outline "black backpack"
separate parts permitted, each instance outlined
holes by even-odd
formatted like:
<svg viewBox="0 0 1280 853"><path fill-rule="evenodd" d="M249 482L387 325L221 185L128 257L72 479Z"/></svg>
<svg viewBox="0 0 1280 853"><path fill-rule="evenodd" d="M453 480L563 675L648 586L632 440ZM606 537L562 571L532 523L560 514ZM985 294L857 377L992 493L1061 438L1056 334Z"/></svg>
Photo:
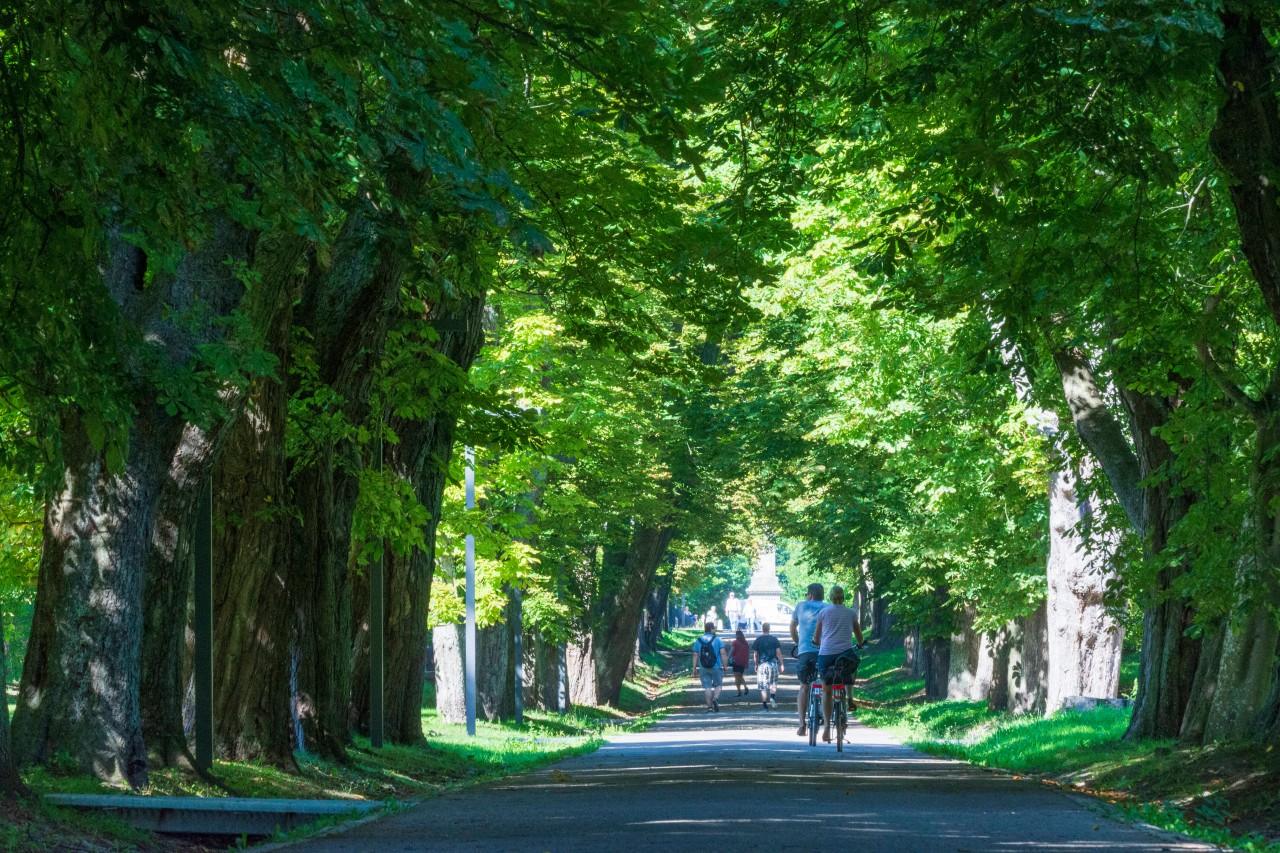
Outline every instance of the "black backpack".
<svg viewBox="0 0 1280 853"><path fill-rule="evenodd" d="M700 645L698 657L700 667L707 669L714 669L718 661L713 640L708 640L705 636L699 639Z"/></svg>

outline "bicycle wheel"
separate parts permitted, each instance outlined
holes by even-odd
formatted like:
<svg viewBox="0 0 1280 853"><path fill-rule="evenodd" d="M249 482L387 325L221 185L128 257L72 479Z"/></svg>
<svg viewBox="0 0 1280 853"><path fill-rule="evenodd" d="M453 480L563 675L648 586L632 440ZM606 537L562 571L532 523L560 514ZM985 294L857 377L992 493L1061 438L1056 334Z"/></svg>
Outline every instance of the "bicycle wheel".
<svg viewBox="0 0 1280 853"><path fill-rule="evenodd" d="M847 721L845 707L845 701L842 696L838 701L838 705L833 711L837 729L836 735L837 751L842 753L846 729Z"/></svg>
<svg viewBox="0 0 1280 853"><path fill-rule="evenodd" d="M809 745L812 747L816 746L817 738L818 703L821 701L819 696L815 696L811 691L807 716L808 720L809 738Z"/></svg>

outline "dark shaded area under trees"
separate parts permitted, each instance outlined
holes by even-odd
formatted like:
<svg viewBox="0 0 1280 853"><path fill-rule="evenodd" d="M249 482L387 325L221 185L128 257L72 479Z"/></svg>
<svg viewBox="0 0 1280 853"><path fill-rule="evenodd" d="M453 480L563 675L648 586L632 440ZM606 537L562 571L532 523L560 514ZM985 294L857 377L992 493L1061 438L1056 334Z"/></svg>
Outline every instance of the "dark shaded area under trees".
<svg viewBox="0 0 1280 853"><path fill-rule="evenodd" d="M151 766L190 763L189 605L197 495L211 483L215 512L215 746L218 756L296 769L297 749L344 762L355 735L369 732L369 566L385 565L387 739L418 745L429 627L459 621L463 538L476 539L486 715L512 713L514 590L521 591L526 701L545 708L572 702L619 704L627 672L682 594L701 603L727 588L726 561L772 539L784 544L794 572L846 581L877 637L902 637L929 699L974 698L1013 712L1052 713L1072 696L1135 691L1128 737L1275 742L1280 736L1280 421L1280 189L1277 10L1267 2L1112 4L831 4L437 4L297 10L174 1L149 5L28 3L0 31L0 178L12 199L0 223L0 627L31 613L14 719L0 702L0 789L21 790L18 768L66 756L83 771L141 788ZM462 507L460 447L475 449L478 506ZM1119 684L1121 644L1141 650L1137 686Z"/></svg>

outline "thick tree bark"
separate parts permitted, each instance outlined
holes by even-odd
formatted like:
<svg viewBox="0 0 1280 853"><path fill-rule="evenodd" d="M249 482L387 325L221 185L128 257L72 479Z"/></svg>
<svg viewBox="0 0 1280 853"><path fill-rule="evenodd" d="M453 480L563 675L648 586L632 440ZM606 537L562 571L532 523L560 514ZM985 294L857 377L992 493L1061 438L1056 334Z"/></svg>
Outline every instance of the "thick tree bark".
<svg viewBox="0 0 1280 853"><path fill-rule="evenodd" d="M235 423L214 473L214 633L214 717L216 754L229 760L259 760L275 766L294 768L291 675L296 619L286 568L289 494L286 479L285 431L288 405L288 389L271 378L256 382L244 415ZM283 334L275 336L282 375L289 370L288 349Z"/></svg>
<svg viewBox="0 0 1280 853"><path fill-rule="evenodd" d="M512 649L510 626L505 621L477 628L477 648L476 681L477 717L491 722L511 717L513 688L510 661ZM436 709L441 718L452 723L465 722L465 626L450 624L436 627L433 632L433 646L436 657Z"/></svg>
<svg viewBox="0 0 1280 853"><path fill-rule="evenodd" d="M1209 715L1218 690L1218 683L1226 625L1220 621L1205 631L1202 640L1200 657L1193 683L1189 702L1184 714L1179 740L1188 744L1200 744L1204 741Z"/></svg>
<svg viewBox="0 0 1280 853"><path fill-rule="evenodd" d="M973 626L976 613L973 607L967 605L961 614L960 623L952 634L946 698L954 700L986 700L991 689L993 677L993 650L991 634L976 631Z"/></svg>
<svg viewBox="0 0 1280 853"><path fill-rule="evenodd" d="M432 645L435 657L436 712L442 720L454 723L465 722L464 666L465 662L465 626L456 624L438 625L432 632Z"/></svg>
<svg viewBox="0 0 1280 853"><path fill-rule="evenodd" d="M1106 608L1103 599L1107 581L1115 576L1111 563L1114 547L1108 542L1097 543L1091 555L1080 527L1090 512L1088 501L1079 493L1077 476L1066 453L1058 452L1056 469L1050 473L1050 552L1047 565L1048 673L1046 712L1052 713L1060 709L1065 699L1075 696L1110 698L1117 696L1123 628Z"/></svg>
<svg viewBox="0 0 1280 853"><path fill-rule="evenodd" d="M674 535L674 528L668 525L650 525L636 524L633 529L630 547L621 566L606 566L606 580L608 585L597 598L594 609L592 650L595 663L597 697L600 703L618 706L624 679L635 656L635 639L634 626L638 624L650 585Z"/></svg>
<svg viewBox="0 0 1280 853"><path fill-rule="evenodd" d="M1011 660L1011 671L1014 675L1015 690L1012 695L1009 710L1015 713L1044 713L1047 705L1049 656L1048 649L1048 626L1047 603L1042 602L1031 614L1015 620L1020 638L1018 659Z"/></svg>
<svg viewBox="0 0 1280 853"><path fill-rule="evenodd" d="M183 422L159 405L149 379L153 359L180 371L197 356L197 346L217 340L223 331L214 321L237 307L245 290L226 260L248 258L249 238L243 230L221 222L207 242L184 257L172 273L158 272L145 287L145 256L120 238L112 239L104 285L118 312L116 322L135 333L148 352L126 351L119 355L132 387L134 410L121 470L110 470L105 454L94 446L90 424L78 409L65 411L58 426L63 467L62 488L47 505L36 609L13 732L15 753L20 763L44 762L56 751L70 755L85 770L105 779L122 780L136 787L146 783L148 765L142 733L140 694L144 578L153 541L157 507L183 434Z"/></svg>
<svg viewBox="0 0 1280 853"><path fill-rule="evenodd" d="M948 698L948 677L950 669L950 658L952 645L950 637L938 636L923 639L921 657L925 682L925 699L931 701L936 701Z"/></svg>
<svg viewBox="0 0 1280 853"><path fill-rule="evenodd" d="M904 666L913 677L919 677L923 675L923 660L921 634L919 626L913 626L906 633L904 637Z"/></svg>
<svg viewBox="0 0 1280 853"><path fill-rule="evenodd" d="M1230 190L1244 254L1274 323L1280 325L1280 193L1275 177L1280 170L1280 112L1273 80L1277 57L1258 12L1241 13L1228 6L1219 12L1223 27L1223 43L1218 65L1226 96L1209 137L1212 150L1231 179ZM1274 621L1262 619L1259 609L1280 607L1280 512L1275 508L1280 489L1280 422L1280 365L1276 365L1260 399L1250 398L1217 367L1207 345L1200 345L1201 360L1232 401L1252 414L1257 431L1251 478L1254 534L1257 538L1256 593L1247 597L1245 621L1229 625L1222 658L1218 698L1238 689L1240 701L1252 703L1263 680L1276 683ZM1256 735L1268 728L1267 721L1280 717L1280 685L1268 685L1252 729ZM1226 734L1242 729L1221 700L1210 713L1206 736L1213 737L1216 721L1222 722ZM1230 674L1244 682L1228 684L1223 680Z"/></svg>
<svg viewBox="0 0 1280 853"><path fill-rule="evenodd" d="M1126 738L1172 738L1179 734L1198 665L1201 642L1187 633L1196 615L1188 600L1175 590L1176 581L1187 569L1181 561L1162 569L1144 597L1144 626L1137 695ZM1173 454L1170 447L1155 431L1168 421L1168 401L1122 389L1121 395L1129 412L1141 477L1144 481L1172 468ZM1171 529L1186 513L1195 496L1175 492L1174 485L1167 477L1143 489L1147 550L1152 555L1163 553Z"/></svg>
<svg viewBox="0 0 1280 853"><path fill-rule="evenodd" d="M311 457L291 468L296 516L290 532L287 579L298 615L297 709L307 746L322 755L340 761L347 761L353 661L352 578L349 569L352 519L359 492L357 473L363 463L363 449L353 439L333 443L327 439L310 448ZM350 214L335 244L333 265L297 307L296 321L313 339L318 379L341 400L340 411L347 424L366 424L370 416L372 387L412 249L394 237L405 225L394 204L382 213L369 204ZM392 196L403 199L422 189L424 177L399 164L391 169L388 179Z"/></svg>
<svg viewBox="0 0 1280 853"><path fill-rule="evenodd" d="M589 632L569 642L565 651L566 674L569 700L573 705L595 706L604 704L600 697L597 680L597 671L593 649L593 637Z"/></svg>
<svg viewBox="0 0 1280 853"><path fill-rule="evenodd" d="M1275 671L1275 656L1280 634L1271 611L1261 604L1252 604L1241 617L1227 620L1223 636L1216 690L1205 724L1203 742L1242 739L1250 733L1255 719L1269 695Z"/></svg>
<svg viewBox="0 0 1280 853"><path fill-rule="evenodd" d="M561 647L545 639L535 626L526 626L524 647L526 651L526 681L525 706L547 711L558 711L560 704L561 673L560 668L562 653ZM567 708L568 694L563 697Z"/></svg>
<svg viewBox="0 0 1280 853"><path fill-rule="evenodd" d="M185 704L189 685L189 613L193 570L192 533L200 489L214 478L215 619L215 749L226 758L264 757L254 744L259 728L226 704L226 685L239 684L248 704L264 702L274 691L251 677L266 638L290 621L286 607L269 610L270 597L279 591L261 588L273 564L271 557L250 549L248 559L266 559L247 575L227 539L247 515L277 512L283 505L283 438L286 401L277 380L270 376L221 394L228 415L207 428L187 424L159 500L145 582L141 707L144 738L153 761L166 765L189 762ZM287 375L287 337L306 241L296 236L261 235L252 242L252 261L259 281L238 307L262 335L267 352L278 360L278 375ZM232 476L215 476L216 463L228 441L233 441ZM268 760L293 767L287 741ZM253 624L249 641L235 636L246 620ZM234 609L224 607L231 590L239 594ZM264 624L263 610L279 623ZM229 667L227 649L233 649Z"/></svg>
<svg viewBox="0 0 1280 853"><path fill-rule="evenodd" d="M1046 703L1046 688L1048 664L1047 643L1047 609L1043 603L1031 614L1011 620L996 633L992 641L993 651L993 673L992 688L988 698L989 710L1019 714L1026 713L1043 713Z"/></svg>
<svg viewBox="0 0 1280 853"><path fill-rule="evenodd" d="M1119 393L1126 407L1134 446L1131 450L1117 420L1110 414L1085 356L1077 350L1058 350L1054 354L1076 430L1104 472L1136 532L1144 538L1148 555L1163 552L1171 528L1183 517L1195 496L1180 492L1165 478L1157 485L1143 487L1141 482L1171 469L1172 451L1154 431L1167 422L1170 402L1122 388ZM1188 601L1173 590L1177 579L1187 568L1179 562L1159 572L1152 587L1143 593L1144 633L1137 698L1127 738L1175 737L1180 730L1198 661L1199 642L1185 633L1195 615Z"/></svg>

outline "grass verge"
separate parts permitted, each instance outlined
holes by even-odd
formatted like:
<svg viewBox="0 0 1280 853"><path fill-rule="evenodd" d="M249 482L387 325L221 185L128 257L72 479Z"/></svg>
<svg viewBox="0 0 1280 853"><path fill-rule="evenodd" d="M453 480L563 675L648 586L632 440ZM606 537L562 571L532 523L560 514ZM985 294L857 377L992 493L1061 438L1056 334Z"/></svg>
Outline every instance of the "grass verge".
<svg viewBox="0 0 1280 853"><path fill-rule="evenodd" d="M387 746L374 751L366 738L356 737L347 765L298 755L298 773L251 762L215 762L214 773L224 784L213 785L182 769L154 769L144 794L205 797L240 796L265 798L338 799L404 804L438 795L444 791L527 771L598 748L606 731L641 729L658 715L676 692L676 680L666 675L668 655L647 655L624 686L621 708L581 706L564 715L526 709L524 723L478 721L476 737L468 737L464 725L445 723L431 706L422 712L426 747ZM136 830L119 821L52 807L35 799L0 804L0 851L138 851L142 853L167 853L227 850L227 841L160 837ZM55 763L24 773L24 779L34 793L122 793L117 789Z"/></svg>
<svg viewBox="0 0 1280 853"><path fill-rule="evenodd" d="M1129 721L1128 709L1099 708L1088 712L1060 712L1048 717L990 712L984 702L923 702L923 680L911 678L903 666L902 649L873 652L859 670L860 719L869 725L892 730L911 745L923 751L1038 778L1047 783L1098 796L1131 818L1249 853L1280 853L1280 751L1252 745L1217 745L1209 747L1183 747L1171 741L1126 742L1122 738Z"/></svg>

